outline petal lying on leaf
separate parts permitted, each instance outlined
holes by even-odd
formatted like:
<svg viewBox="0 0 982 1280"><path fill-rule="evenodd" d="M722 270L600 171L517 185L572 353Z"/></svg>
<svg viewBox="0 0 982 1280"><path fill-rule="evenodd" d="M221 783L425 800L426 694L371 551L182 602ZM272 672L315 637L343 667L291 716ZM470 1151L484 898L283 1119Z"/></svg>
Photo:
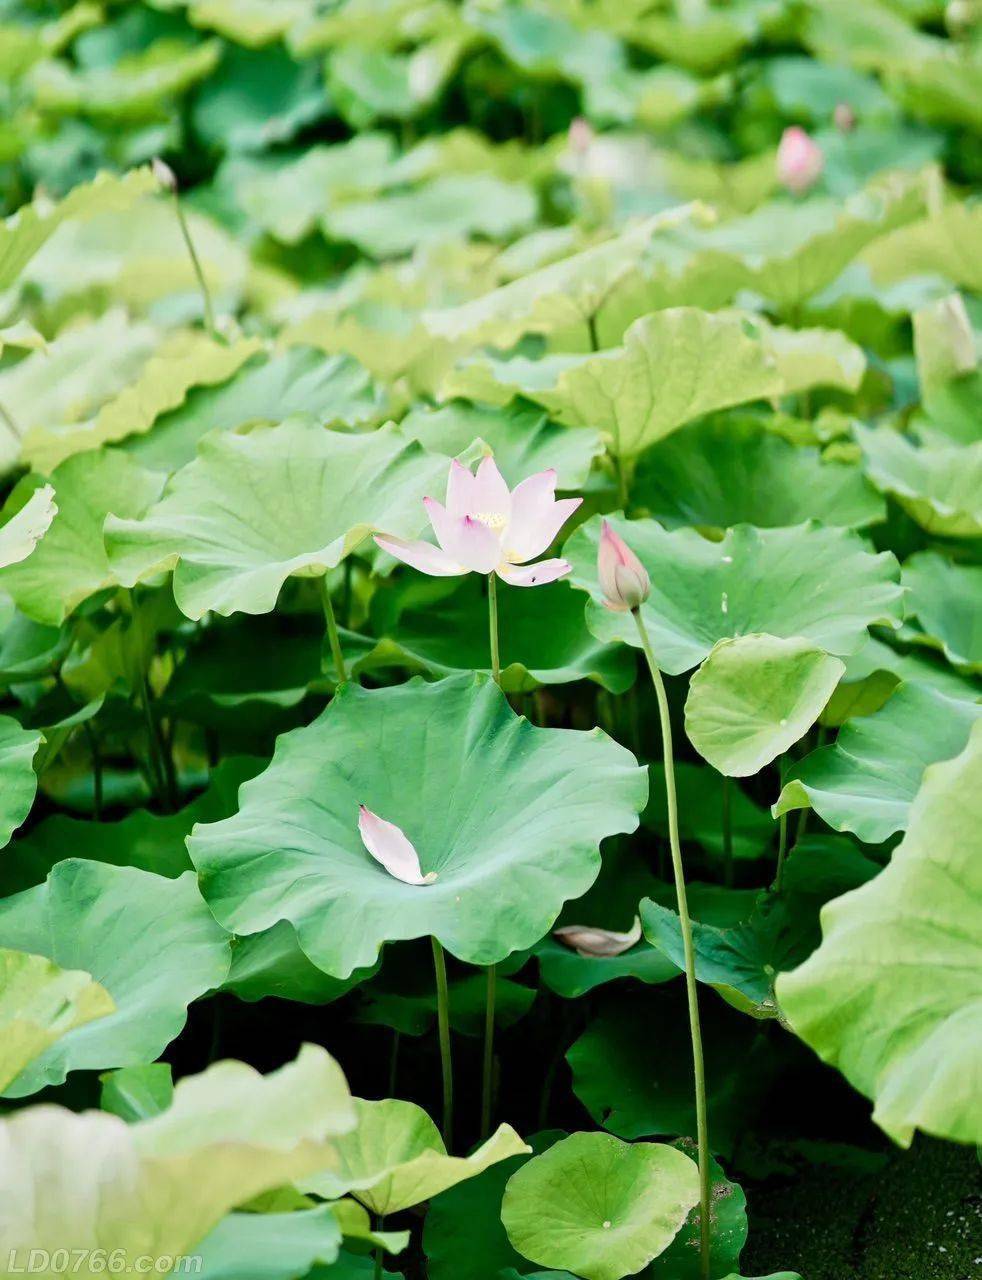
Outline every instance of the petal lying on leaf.
<svg viewBox="0 0 982 1280"><path fill-rule="evenodd" d="M507 564L500 565L497 570L498 576L511 585L521 587L533 587L547 584L561 578L570 572L571 566L565 559L549 559L532 564L520 566Z"/></svg>
<svg viewBox="0 0 982 1280"><path fill-rule="evenodd" d="M422 874L417 852L402 830L397 825L379 817L363 805L359 805L359 832L367 850L391 875L407 884L416 885L432 884L437 878L437 872Z"/></svg>
<svg viewBox="0 0 982 1280"><path fill-rule="evenodd" d="M631 929L625 933L589 926L575 925L565 926L553 931L553 936L584 957L616 957L631 949L640 940L642 933L640 918L635 916Z"/></svg>
<svg viewBox="0 0 982 1280"><path fill-rule="evenodd" d="M442 548L420 540L408 540L376 534L375 541L380 548L399 560L431 576L459 576L467 573L469 569L450 558Z"/></svg>

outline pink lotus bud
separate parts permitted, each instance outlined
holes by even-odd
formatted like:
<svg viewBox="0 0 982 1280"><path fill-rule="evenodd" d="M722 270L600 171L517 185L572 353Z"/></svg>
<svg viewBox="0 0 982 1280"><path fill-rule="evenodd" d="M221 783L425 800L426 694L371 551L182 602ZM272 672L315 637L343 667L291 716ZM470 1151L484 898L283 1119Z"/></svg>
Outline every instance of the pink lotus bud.
<svg viewBox="0 0 982 1280"><path fill-rule="evenodd" d="M834 109L833 118L836 128L843 133L852 132L857 122L856 114L852 107L847 102L838 102Z"/></svg>
<svg viewBox="0 0 982 1280"><path fill-rule="evenodd" d="M151 161L151 169L155 178L162 187L172 193L176 193L178 189L178 184L176 176L172 168L164 161L158 157L154 157Z"/></svg>
<svg viewBox="0 0 982 1280"><path fill-rule="evenodd" d="M603 524L598 554L598 573L605 606L612 610L622 612L637 609L650 595L650 579L648 573L638 558L605 520Z"/></svg>
<svg viewBox="0 0 982 1280"><path fill-rule="evenodd" d="M573 119L570 124L568 134L570 149L581 156L587 152L594 138L594 130L590 124L584 117L578 116Z"/></svg>
<svg viewBox="0 0 982 1280"><path fill-rule="evenodd" d="M784 131L777 151L777 174L781 183L794 195L802 195L817 181L824 167L824 157L821 149L802 128L793 125Z"/></svg>

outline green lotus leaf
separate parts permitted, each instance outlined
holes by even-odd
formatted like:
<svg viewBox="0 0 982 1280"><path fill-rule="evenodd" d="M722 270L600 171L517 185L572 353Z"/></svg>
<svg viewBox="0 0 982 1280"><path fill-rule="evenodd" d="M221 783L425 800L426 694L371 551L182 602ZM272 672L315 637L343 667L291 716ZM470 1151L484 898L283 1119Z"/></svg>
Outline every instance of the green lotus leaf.
<svg viewBox="0 0 982 1280"><path fill-rule="evenodd" d="M712 768L683 761L675 761L675 772L681 840L695 842L717 859L724 855L724 788L729 785L731 852L735 859L756 860L768 851L773 835L774 824L768 812L753 801L737 783L727 782ZM664 769L660 763L649 765L649 803L642 817L642 824L668 839L668 824Z"/></svg>
<svg viewBox="0 0 982 1280"><path fill-rule="evenodd" d="M345 1240L355 1240L394 1254L402 1252L409 1244L411 1236L409 1231L392 1231L372 1230L369 1212L359 1202L352 1198L346 1198L331 1204L331 1210L341 1229Z"/></svg>
<svg viewBox="0 0 982 1280"><path fill-rule="evenodd" d="M2 1032L2 1050L0 1054L0 1091L6 1089L29 1064L70 1030L113 1013L114 1004L107 991L83 971L62 969L43 956L2 948L0 952L0 1028Z"/></svg>
<svg viewBox="0 0 982 1280"><path fill-rule="evenodd" d="M923 552L912 556L903 566L901 579L907 593L905 604L908 617L916 618L920 628L917 638L927 645L940 649L946 659L961 670L974 673L982 670L982 610L982 567L956 564L933 552Z"/></svg>
<svg viewBox="0 0 982 1280"><path fill-rule="evenodd" d="M876 281L887 283L916 275L939 275L955 286L977 292L982 289L982 265L973 249L982 230L982 209L975 203L949 201L931 214L885 236L866 250L864 257Z"/></svg>
<svg viewBox="0 0 982 1280"><path fill-rule="evenodd" d="M6 1156L0 1176L3 1203L16 1209L5 1226L5 1243L19 1254L33 1248L87 1250L78 1275L103 1274L107 1243L127 1257L188 1254L235 1206L330 1162L335 1157L332 1138L349 1131L355 1122L352 1103L340 1068L320 1046L304 1045L295 1061L264 1077L242 1062L222 1061L177 1083L170 1108L135 1124L101 1112L75 1114L60 1107L26 1107L0 1120ZM94 1184L90 1176L94 1156L98 1156L100 1176Z"/></svg>
<svg viewBox="0 0 982 1280"><path fill-rule="evenodd" d="M191 46L180 40L161 39L138 53L130 53L111 66L76 68L66 61L52 59L35 65L28 81L36 104L44 112L61 115L79 115L108 123L140 123L164 117L170 100L213 72L221 56L221 42L212 40Z"/></svg>
<svg viewBox="0 0 982 1280"><path fill-rule="evenodd" d="M733 82L724 76L704 80L680 68L668 65L656 65L639 70L629 67L616 68L609 74L603 74L598 67L591 67L584 84L584 105L589 116L602 124L633 124L656 133L669 130L701 109L710 109L726 101Z"/></svg>
<svg viewBox="0 0 982 1280"><path fill-rule="evenodd" d="M485 173L441 176L408 192L397 193L370 200L352 200L328 209L320 221L324 233L333 239L354 242L364 253L377 258L398 257L424 245L479 235L503 240L527 228L536 216L536 199L525 183L507 182Z"/></svg>
<svg viewBox="0 0 982 1280"><path fill-rule="evenodd" d="M21 1073L6 1095L20 1098L49 1084L63 1082L69 1071L132 1065L154 1060L183 1027L190 1002L223 982L229 967L228 936L216 925L199 896L192 873L171 881L139 870L72 859L57 864L45 883L0 901L0 945L45 956L60 967L85 969L105 988L115 1005L115 1012L65 1034Z"/></svg>
<svg viewBox="0 0 982 1280"><path fill-rule="evenodd" d="M651 447L639 459L631 489L632 508L670 528L688 525L715 531L746 523L763 528L796 525L812 518L826 525L860 528L885 518L885 504L855 464L823 461L817 448L796 447L767 428L766 422L749 417L721 418L691 424Z"/></svg>
<svg viewBox="0 0 982 1280"><path fill-rule="evenodd" d="M232 376L261 346L258 339L244 339L225 345L192 329L172 334L143 365L134 381L101 406L93 420L52 427L38 425L26 434L23 446L24 457L40 471L47 473L70 455L117 442L133 434L147 432L162 414L183 404L191 387L222 383Z"/></svg>
<svg viewBox="0 0 982 1280"><path fill-rule="evenodd" d="M501 1220L501 1204L506 1185L511 1175L529 1160L529 1153L522 1153L496 1163L477 1176L460 1183L434 1199L427 1211L424 1228L423 1243L430 1280L483 1280L491 1274L499 1279L508 1267L525 1269L524 1261L512 1248ZM532 1135L528 1140L530 1153L539 1154L565 1136L561 1131L551 1130Z"/></svg>
<svg viewBox="0 0 982 1280"><path fill-rule="evenodd" d="M823 943L804 965L779 979L776 996L794 1031L874 1103L873 1119L901 1146L909 1146L916 1129L960 1142L978 1143L982 1137L978 1058L982 1001L978 941L982 924L982 878L979 837L982 826L982 793L977 785L982 756L982 730L976 725L965 749L953 759L929 767L911 809L907 833L885 869L870 883L828 904L822 911Z"/></svg>
<svg viewBox="0 0 982 1280"><path fill-rule="evenodd" d="M600 644L586 628L580 600L561 585L548 585L533 591L506 588L498 594L501 686L507 693L529 692L541 686L588 679L618 694L634 683L637 668L624 648ZM472 574L461 585L429 582L422 588L415 579L407 581L404 593L377 597L372 624L380 638L378 644L352 665L355 672L373 672L397 666L439 677L462 671L491 671L486 604L482 583Z"/></svg>
<svg viewBox="0 0 982 1280"><path fill-rule="evenodd" d="M776 1018L779 1013L774 997L774 981L777 974L795 966L813 949L816 940L814 914L786 897L763 897L747 920L725 929L693 921L696 978L714 987L730 1005L758 1019ZM686 967L679 916L650 899L642 902L639 907L646 939L683 971Z"/></svg>
<svg viewBox="0 0 982 1280"><path fill-rule="evenodd" d="M946 537L979 537L982 530L982 440L967 446L936 444L917 446L891 427L867 428L857 424L856 435L863 450L867 473L877 488L892 495L908 514L929 533Z"/></svg>
<svg viewBox="0 0 982 1280"><path fill-rule="evenodd" d="M727 776L750 776L758 772L799 740L817 720L845 669L845 664L813 643L799 637L781 638L765 634L747 634L719 641L691 679L685 706L685 730L694 747L716 770Z"/></svg>
<svg viewBox="0 0 982 1280"><path fill-rule="evenodd" d="M763 633L782 638L802 637L835 656L858 650L871 624L897 626L903 605L897 564L891 553L871 554L856 533L809 523L785 529L759 530L744 524L729 530L721 542L710 542L691 530L666 531L654 520L628 520L614 516L609 523L641 559L651 577L651 594L641 609L659 667L668 674L679 674L703 662L718 641L750 633ZM601 522L597 516L578 529L566 543L563 552L572 565L570 584L589 593L586 621L596 638L639 646L638 633L631 615L605 609L596 568Z"/></svg>
<svg viewBox="0 0 982 1280"><path fill-rule="evenodd" d="M89 423L107 403L136 381L160 342L159 332L147 322L130 322L123 311L114 307L94 322L72 326L53 339L44 350L34 351L14 366L0 372L0 397L17 430L17 437L3 442L2 460L9 465L23 457L40 468L50 460L60 461L58 441L65 435L70 441L91 430ZM74 451L70 446L62 455Z"/></svg>
<svg viewBox="0 0 982 1280"><path fill-rule="evenodd" d="M335 1167L298 1181L299 1188L334 1200L349 1191L373 1213L383 1217L423 1202L500 1161L530 1150L510 1126L503 1123L484 1144L466 1158L449 1156L437 1127L423 1109L410 1102L394 1099L375 1101L355 1099L357 1129L337 1142L340 1161Z"/></svg>
<svg viewBox="0 0 982 1280"><path fill-rule="evenodd" d="M308 727L280 736L270 769L241 789L239 814L227 821L195 828L188 845L211 909L235 934L252 934L288 918L310 960L333 976L343 978L374 961L383 942L434 935L460 960L487 965L534 944L552 925L564 901L583 893L598 875L600 840L635 828L646 794L646 777L629 753L596 729L588 733L536 728L510 710L502 693L483 676L457 676L430 685L418 681L374 692L344 684L324 713ZM358 805L362 804L401 827L417 849L423 869L437 871L436 882L420 887L396 880L367 854L358 834Z"/></svg>
<svg viewBox="0 0 982 1280"><path fill-rule="evenodd" d="M24 614L38 622L58 626L87 598L119 581L110 565L101 529L109 511L134 517L141 515L160 494L162 477L145 471L124 455L108 451L94 451L67 459L51 475L57 513L46 534L28 558L0 570L0 588L10 595ZM36 477L26 477L8 499L6 510L17 509L40 482Z"/></svg>
<svg viewBox="0 0 982 1280"><path fill-rule="evenodd" d="M721 1166L710 1156L710 1275L719 1276L728 1268L737 1265L748 1235L748 1225L745 1194L739 1184L728 1180ZM688 1219L668 1248L651 1263L645 1274L651 1280L701 1280L699 1204L690 1211ZM684 1138L672 1144L695 1160L699 1159L695 1140Z"/></svg>
<svg viewBox="0 0 982 1280"><path fill-rule="evenodd" d="M78 185L61 201L53 203L47 195L41 195L0 224L0 290L7 291L34 255L61 224L72 218L85 218L103 210L125 210L143 196L158 189L158 181L147 166L124 174L99 173L91 182Z"/></svg>
<svg viewBox="0 0 982 1280"><path fill-rule="evenodd" d="M47 347L46 338L27 320L22 319L11 325L0 327L0 355L7 346L26 350L43 350Z"/></svg>
<svg viewBox="0 0 982 1280"><path fill-rule="evenodd" d="M222 386L192 389L182 406L160 417L150 433L128 437L123 447L143 465L153 470L175 471L194 459L199 441L209 431L231 431L252 423L277 423L295 414L304 414L325 425L355 426L381 419L383 407L379 393L365 369L345 355L326 360L320 352L306 347L296 347L267 359L254 358Z"/></svg>
<svg viewBox="0 0 982 1280"><path fill-rule="evenodd" d="M505 408L474 405L464 401L455 401L436 409L414 409L400 423L401 431L431 451L453 457L466 454L475 441L492 454L505 480L512 486L531 475L551 468L557 472L559 490L575 490L584 487L594 459L603 451L598 434L589 428L561 427L536 407L517 402Z"/></svg>
<svg viewBox="0 0 982 1280"><path fill-rule="evenodd" d="M686 1155L673 1147L654 1144L627 1145L609 1134L577 1133L532 1159L509 1179L502 1205L502 1219L512 1245L524 1256L543 1265L567 1267L587 1280L616 1280L637 1273L669 1246L699 1198L697 1165Z"/></svg>
<svg viewBox="0 0 982 1280"><path fill-rule="evenodd" d="M774 816L799 808L812 808L832 829L852 832L867 843L878 843L908 826L912 803L922 783L925 768L961 753L977 720L982 716L982 705L955 699L924 684L903 682L875 714L848 722L841 730L835 743L815 750L794 765L773 808Z"/></svg>
<svg viewBox="0 0 982 1280"><path fill-rule="evenodd" d="M342 1231L329 1205L322 1205L311 1209L280 1213L230 1213L194 1249L201 1262L194 1273L205 1280L302 1280L314 1265L334 1263L340 1250Z"/></svg>
<svg viewBox="0 0 982 1280"><path fill-rule="evenodd" d="M174 597L184 613L197 620L206 612L262 614L273 609L285 580L292 575L320 576L335 566L375 528L406 538L416 535L426 520L421 498L445 479L446 460L405 439L394 426L366 434L341 434L302 419L291 419L280 425L242 435L219 433L202 440L197 458L174 477L160 502L141 519L109 518L105 526L106 545L114 572L126 586L174 566Z"/></svg>
<svg viewBox="0 0 982 1280"><path fill-rule="evenodd" d="M100 1108L131 1123L157 1115L166 1110L172 1104L174 1088L171 1065L159 1062L114 1070L100 1074L101 1089L100 1098Z"/></svg>
<svg viewBox="0 0 982 1280"><path fill-rule="evenodd" d="M760 33L760 15L751 6L734 6L725 10L713 9L646 14L642 19L629 12L617 25L622 36L668 61L700 73L707 73L734 59L741 49Z"/></svg>
<svg viewBox="0 0 982 1280"><path fill-rule="evenodd" d="M858 391L866 369L866 359L862 349L839 331L817 328L798 329L791 327L769 325L757 320L762 337L780 375L784 394L790 394L816 387L829 387L851 392Z"/></svg>
<svg viewBox="0 0 982 1280"><path fill-rule="evenodd" d="M649 984L659 984L675 978L679 971L677 965L650 946L641 942L620 955L603 957L582 955L552 937L539 944L535 952L539 965L541 980L550 990L567 999L575 999L609 982L625 978L631 978Z"/></svg>
<svg viewBox="0 0 982 1280"><path fill-rule="evenodd" d="M336 1000L372 976L376 968L359 969L343 980L331 977L313 964L299 946L295 930L287 921L281 921L263 932L236 939L233 944L231 968L221 990L231 992L240 999L249 1002L275 997L307 1004L322 1005Z"/></svg>
<svg viewBox="0 0 982 1280"><path fill-rule="evenodd" d="M438 1013L431 958L428 947L413 952L413 964L405 948L390 955L389 962L363 989L356 1018L358 1022L387 1027L407 1036L422 1036L436 1024ZM487 982L485 974L468 969L462 974L450 974L448 984L448 1012L451 1029L463 1035L478 1037L483 1035L485 1026ZM495 1021L499 1028L509 1028L528 1013L536 997L536 989L508 979L499 972L496 980Z"/></svg>
<svg viewBox="0 0 982 1280"><path fill-rule="evenodd" d="M17 720L7 716L0 716L0 781L2 788L0 803L0 850L8 844L13 833L28 818L37 790L37 778L33 762L43 737L39 731L22 728Z"/></svg>
<svg viewBox="0 0 982 1280"><path fill-rule="evenodd" d="M572 1073L574 1094L599 1125L625 1139L654 1136L694 1135L696 1130L692 1083L692 1056L681 982L610 999L565 1054ZM757 1022L719 1004L711 1020L703 1000L703 1035L706 1064L708 1118L713 1150L724 1155L732 1151L736 1139L746 1131L748 1120L773 1081L779 1062L773 1044L761 1041ZM657 1044L648 1042L637 1033L640 1025L658 1026Z"/></svg>
<svg viewBox="0 0 982 1280"><path fill-rule="evenodd" d="M919 309L913 316L915 355L922 407L931 421L931 428L959 443L970 444L980 438L976 410L982 390L979 343L962 297L956 293L937 300Z"/></svg>

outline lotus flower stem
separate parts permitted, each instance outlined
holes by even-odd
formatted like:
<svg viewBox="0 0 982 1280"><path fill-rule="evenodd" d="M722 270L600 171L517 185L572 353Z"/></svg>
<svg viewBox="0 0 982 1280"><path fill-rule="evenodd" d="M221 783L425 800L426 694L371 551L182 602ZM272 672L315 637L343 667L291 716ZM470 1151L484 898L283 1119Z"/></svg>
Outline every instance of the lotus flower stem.
<svg viewBox="0 0 982 1280"><path fill-rule="evenodd" d="M480 1137L482 1141L489 1136L491 1129L491 1122L494 1064L493 1054L495 1023L496 977L496 965L490 964L486 972L486 1001L484 1043L482 1077L482 1096Z"/></svg>
<svg viewBox="0 0 982 1280"><path fill-rule="evenodd" d="M318 579L325 620L326 628L339 684L344 682L348 679L340 640L336 618L325 574Z"/></svg>
<svg viewBox="0 0 982 1280"><path fill-rule="evenodd" d="M677 798L675 782L672 734L667 695L661 673L655 660L647 630L638 606L632 611L655 690L658 704L664 759L665 781L671 855L685 959L685 976L693 1060L700 1188L700 1273L703 1280L708 1280L710 1263L711 1182L705 1075L691 919L689 915L679 833Z"/></svg>
<svg viewBox="0 0 982 1280"><path fill-rule="evenodd" d="M174 205L182 236L186 245L200 292L202 297L205 325L211 336L218 340L220 336L217 328L211 294L183 211L179 192L175 184L173 192Z"/></svg>
<svg viewBox="0 0 982 1280"><path fill-rule="evenodd" d="M732 824L732 783L730 777L723 775L722 804L722 827L724 872L725 886L732 887L734 878Z"/></svg>
<svg viewBox="0 0 982 1280"><path fill-rule="evenodd" d="M779 818L779 837L775 877L773 887L776 892L780 892L782 887L784 863L787 849L787 813L782 813Z"/></svg>
<svg viewBox="0 0 982 1280"><path fill-rule="evenodd" d="M453 1090L448 991L445 959L442 946L435 937L431 937L436 983L438 1030L441 1060L443 1096L442 1134L447 1151L451 1151L453 1122Z"/></svg>
<svg viewBox="0 0 982 1280"><path fill-rule="evenodd" d="M103 776L102 759L97 737L90 723L83 722L83 731L90 753L93 778L93 817L96 822L101 821L103 801Z"/></svg>
<svg viewBox="0 0 982 1280"><path fill-rule="evenodd" d="M500 666L497 598L496 575L492 572L488 577L489 629L491 661L491 672L494 680L500 687Z"/></svg>

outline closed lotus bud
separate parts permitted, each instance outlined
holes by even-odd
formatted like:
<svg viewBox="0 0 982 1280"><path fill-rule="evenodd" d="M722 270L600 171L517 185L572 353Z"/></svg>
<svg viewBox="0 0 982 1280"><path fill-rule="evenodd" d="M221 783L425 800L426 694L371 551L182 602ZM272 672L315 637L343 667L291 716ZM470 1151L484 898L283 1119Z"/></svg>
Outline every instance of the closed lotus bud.
<svg viewBox="0 0 982 1280"><path fill-rule="evenodd" d="M573 152L582 155L587 152L594 138L594 130L588 121L583 117L577 116L570 123L568 134L569 146Z"/></svg>
<svg viewBox="0 0 982 1280"><path fill-rule="evenodd" d="M650 580L648 572L638 558L605 520L603 524L598 554L598 573L605 606L614 611L623 612L637 609L650 595Z"/></svg>
<svg viewBox="0 0 982 1280"><path fill-rule="evenodd" d="M792 194L801 195L814 185L824 168L824 157L821 149L803 129L794 125L784 131L777 151L777 173L779 180Z"/></svg>
<svg viewBox="0 0 982 1280"><path fill-rule="evenodd" d="M158 157L154 157L151 162L151 168L154 176L163 188L172 193L176 193L178 189L178 184L176 176L173 170L168 164Z"/></svg>
<svg viewBox="0 0 982 1280"><path fill-rule="evenodd" d="M856 124L856 114L852 107L846 102L840 102L835 105L833 116L834 123L837 129L843 133L847 133L853 130Z"/></svg>

